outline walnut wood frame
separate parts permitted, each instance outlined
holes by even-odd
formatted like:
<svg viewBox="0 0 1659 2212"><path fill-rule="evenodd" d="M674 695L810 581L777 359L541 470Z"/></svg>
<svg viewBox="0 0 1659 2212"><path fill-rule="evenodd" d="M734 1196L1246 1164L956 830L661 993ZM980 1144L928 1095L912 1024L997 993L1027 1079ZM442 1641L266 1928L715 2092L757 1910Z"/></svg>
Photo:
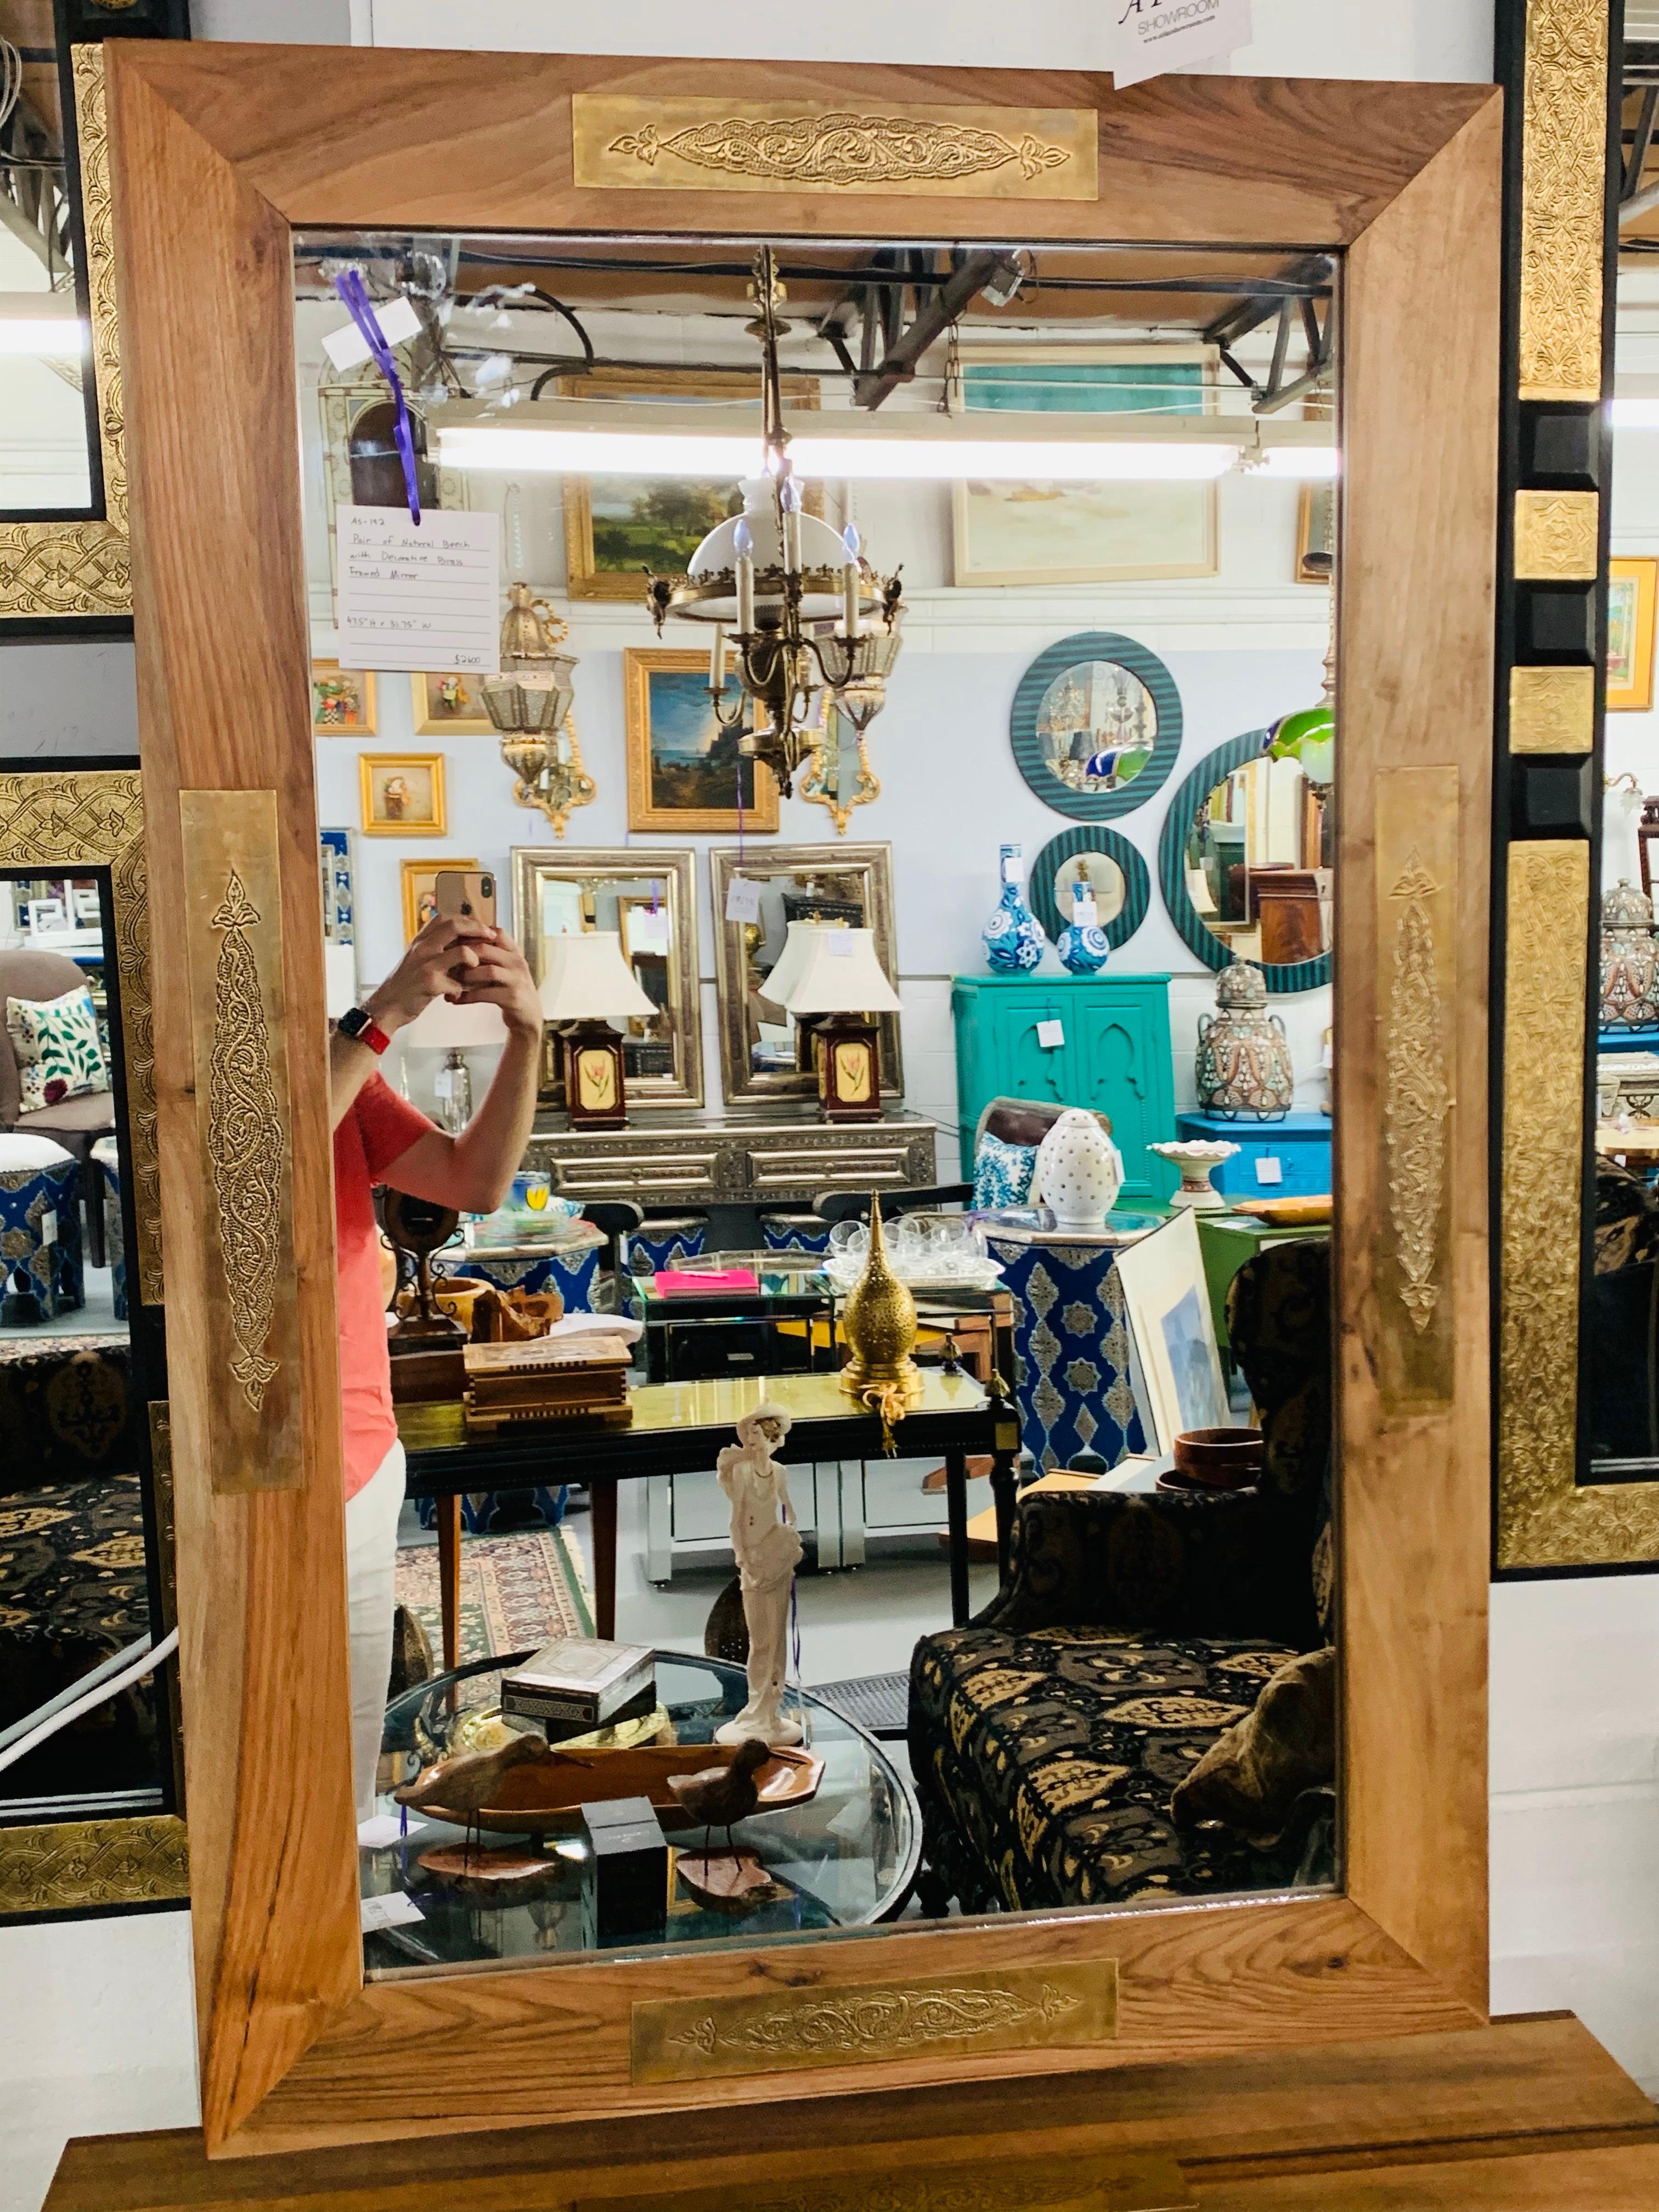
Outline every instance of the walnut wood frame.
<svg viewBox="0 0 1659 2212"><path fill-rule="evenodd" d="M1498 364L1500 95L1492 88L1173 78L1118 94L1104 76L968 70L201 45L112 52L108 73L129 395L142 734L156 910L186 915L180 793L270 794L285 928L263 973L275 1096L292 1099L281 1147L295 1263L277 1282L270 1340L295 1366L304 1415L292 1464L260 1468L257 1424L223 1464L213 1459L226 1346L204 1324L222 1247L198 1141L190 972L216 945L159 945L155 981L204 2140L216 2155L732 2102L734 2082L630 2086L629 2008L641 1998L809 1994L1022 1964L1116 1962L1121 1992L1117 2039L1086 2051L908 2057L746 2079L742 2094L783 2100L1469 2027L1486 2008L1486 1630L1489 1416L1485 1026ZM299 471L292 439L290 226L443 227L751 236L762 219L770 234L1259 245L1346 253L1346 447L1337 1057L1346 1867L1343 1893L958 1923L856 1938L362 1984L349 1764L344 1608L316 1602L343 1575L330 1171ZM1100 158L1093 198L822 191L574 185L571 94L599 89L635 104L686 93L902 115L908 104L1096 112ZM1384 1382L1407 1321L1373 1261L1392 1247L1379 1031L1389 961L1371 825L1380 775L1399 766L1455 776L1454 963L1440 1290L1455 1353L1436 1395L1402 1413Z"/></svg>

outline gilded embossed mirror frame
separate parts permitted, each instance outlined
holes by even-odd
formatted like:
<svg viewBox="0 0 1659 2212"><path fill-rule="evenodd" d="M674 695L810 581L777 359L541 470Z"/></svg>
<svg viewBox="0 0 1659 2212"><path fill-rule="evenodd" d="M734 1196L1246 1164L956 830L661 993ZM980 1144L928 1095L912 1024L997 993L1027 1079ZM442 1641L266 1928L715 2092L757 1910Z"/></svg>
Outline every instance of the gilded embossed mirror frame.
<svg viewBox="0 0 1659 2212"><path fill-rule="evenodd" d="M155 896L176 921L155 974L158 1106L173 1332L172 1380L204 2134L215 2154L912 2087L1470 2026L1486 2006L1485 1706L1489 1447L1486 998L1496 479L1501 97L1491 88L1171 78L1118 94L1104 76L548 56L211 46L124 50L108 61L118 243L124 269L142 720ZM880 1934L363 1983L348 1745L344 1609L316 1601L343 1574L331 1189L297 449L293 441L292 226L750 237L761 218L774 236L1285 246L1344 255L1346 414L1336 1065L1346 1836L1342 1892L942 1923ZM1114 2024L1085 2045L1012 2049L915 2035L845 2042L835 2064L661 2081L641 2057L666 2003L769 1995L788 2017L870 1990L991 1989L1064 1963L1115 2001ZM880 190L743 178L670 156L680 118L846 113L912 120L907 148L973 149L979 176L915 175ZM213 1097L213 1042L228 1027L258 1043L258 1158L236 1152ZM1419 1042L1390 999L1397 956L1408 941L1443 1016L1444 1080L1423 1109ZM246 1256L222 1245L214 1178L270 1173L264 1246ZM614 153L649 130L656 162Z"/></svg>

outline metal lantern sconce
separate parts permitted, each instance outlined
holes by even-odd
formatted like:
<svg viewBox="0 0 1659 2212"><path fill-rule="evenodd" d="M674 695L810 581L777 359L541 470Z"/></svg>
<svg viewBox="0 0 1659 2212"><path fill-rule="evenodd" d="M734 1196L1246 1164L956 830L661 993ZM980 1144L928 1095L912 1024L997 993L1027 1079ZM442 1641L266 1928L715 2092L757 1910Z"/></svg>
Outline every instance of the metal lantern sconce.
<svg viewBox="0 0 1659 2212"><path fill-rule="evenodd" d="M500 674L483 679L481 688L487 714L500 735L501 757L515 777L514 802L542 811L562 839L569 811L594 800L597 786L585 770L571 713L576 657L559 650L568 629L523 583L514 583L508 589L508 608L501 626Z"/></svg>

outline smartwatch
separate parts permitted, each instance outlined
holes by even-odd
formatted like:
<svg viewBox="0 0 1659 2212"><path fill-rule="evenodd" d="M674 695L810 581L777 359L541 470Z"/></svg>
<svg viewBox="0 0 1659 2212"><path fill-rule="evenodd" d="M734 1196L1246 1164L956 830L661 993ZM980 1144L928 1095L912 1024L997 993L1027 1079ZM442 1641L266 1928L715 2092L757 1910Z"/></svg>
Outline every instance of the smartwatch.
<svg viewBox="0 0 1659 2212"><path fill-rule="evenodd" d="M384 1054L391 1041L389 1036L375 1021L370 1013L361 1006L353 1006L339 1018L337 1026L341 1034L366 1046L377 1055Z"/></svg>

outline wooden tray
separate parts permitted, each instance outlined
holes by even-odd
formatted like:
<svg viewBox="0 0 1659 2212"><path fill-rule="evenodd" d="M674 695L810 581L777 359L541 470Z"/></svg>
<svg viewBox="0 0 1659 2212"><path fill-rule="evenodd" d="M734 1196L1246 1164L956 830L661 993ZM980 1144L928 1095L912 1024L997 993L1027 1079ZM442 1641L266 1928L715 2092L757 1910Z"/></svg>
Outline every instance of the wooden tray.
<svg viewBox="0 0 1659 2212"><path fill-rule="evenodd" d="M582 1803L625 1797L647 1796L663 1827L697 1826L667 1786L670 1775L689 1775L731 1763L733 1748L716 1744L557 1752L550 1761L513 1766L503 1778L500 1802L472 1816L472 1825L494 1832L542 1834L578 1832ZM772 1750L755 1775L763 1814L810 1802L821 1784L824 1762L806 1751L781 1747ZM465 1828L468 1816L431 1803L422 1808L423 1816Z"/></svg>

